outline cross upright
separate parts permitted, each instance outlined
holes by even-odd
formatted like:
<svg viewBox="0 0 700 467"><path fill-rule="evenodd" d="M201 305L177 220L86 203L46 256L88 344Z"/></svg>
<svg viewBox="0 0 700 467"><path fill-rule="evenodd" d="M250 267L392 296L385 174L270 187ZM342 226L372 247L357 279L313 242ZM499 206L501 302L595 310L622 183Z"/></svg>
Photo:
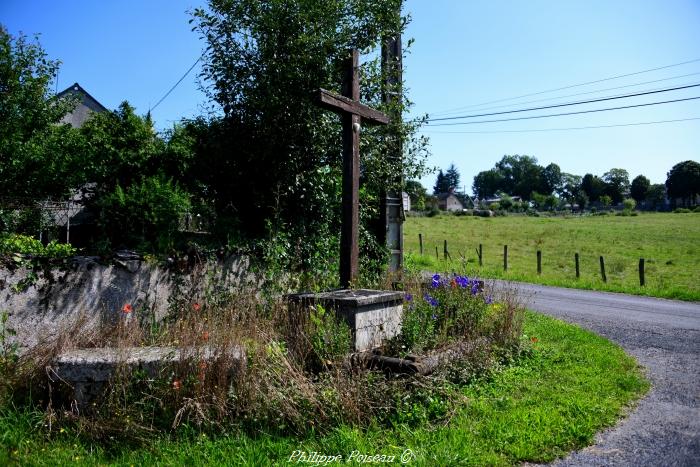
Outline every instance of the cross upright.
<svg viewBox="0 0 700 467"><path fill-rule="evenodd" d="M342 118L343 138L342 216L341 235L340 270L340 287L347 287L357 278L358 270L359 244L359 174L360 170L359 155L359 135L362 121L371 124L388 124L390 120L388 116L359 102L360 95L358 71L359 67L359 54L358 50L352 50L350 56L344 64L345 73L343 87L343 96L323 89L318 90L317 101L320 106L340 114Z"/></svg>

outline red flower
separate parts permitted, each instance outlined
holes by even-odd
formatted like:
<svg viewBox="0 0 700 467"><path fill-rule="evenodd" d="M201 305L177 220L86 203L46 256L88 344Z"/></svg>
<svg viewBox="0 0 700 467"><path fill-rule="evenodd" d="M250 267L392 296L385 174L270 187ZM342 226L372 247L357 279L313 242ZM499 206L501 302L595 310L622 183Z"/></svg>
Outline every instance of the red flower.
<svg viewBox="0 0 700 467"><path fill-rule="evenodd" d="M180 389L182 385L180 381L181 380L174 380L172 384L174 390L178 390Z"/></svg>
<svg viewBox="0 0 700 467"><path fill-rule="evenodd" d="M534 336L530 338L531 342L536 343L538 342L538 338Z"/></svg>
<svg viewBox="0 0 700 467"><path fill-rule="evenodd" d="M199 312L201 308L201 305L198 303L194 303L192 306L192 307L195 312Z"/></svg>
<svg viewBox="0 0 700 467"><path fill-rule="evenodd" d="M133 312L133 308L132 305L127 303L122 307L122 312L126 314Z"/></svg>

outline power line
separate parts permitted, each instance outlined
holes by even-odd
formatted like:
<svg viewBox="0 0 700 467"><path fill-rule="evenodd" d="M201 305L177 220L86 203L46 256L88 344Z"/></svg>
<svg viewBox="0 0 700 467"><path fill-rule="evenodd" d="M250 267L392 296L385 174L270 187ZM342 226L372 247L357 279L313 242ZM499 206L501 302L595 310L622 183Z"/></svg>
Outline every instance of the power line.
<svg viewBox="0 0 700 467"><path fill-rule="evenodd" d="M429 119L428 122L454 120L489 116L524 112L569 106L578 105L611 100L647 95L664 92L667 92L700 86L700 82L699 84L695 84L662 89L658 90L654 90L635 93L588 100L544 106L506 111L458 116Z"/></svg>
<svg viewBox="0 0 700 467"><path fill-rule="evenodd" d="M570 85L533 93L490 101L478 104L474 104L452 109L448 109L449 111L458 110L462 110L475 107L512 100L558 91L602 82L621 78L660 70L679 66L700 61L700 58L664 66L643 70L636 72L624 74L596 80Z"/></svg>
<svg viewBox="0 0 700 467"><path fill-rule="evenodd" d="M176 83L168 90L165 94L154 106L149 109L149 112L153 110L169 96L170 94L184 79L192 70L202 58L202 56L200 56Z"/></svg>
<svg viewBox="0 0 700 467"><path fill-rule="evenodd" d="M507 107L512 107L518 105L522 105L539 102L554 100L583 95L592 94L637 86L682 78L700 74L699 72L692 73L653 80L620 86L571 94L546 98L532 100L523 102L488 107L479 110L483 111ZM431 115L445 115L459 112L457 111L450 111L448 112L440 112L434 113ZM458 111L464 110L463 108Z"/></svg>
<svg viewBox="0 0 700 467"><path fill-rule="evenodd" d="M463 125L500 122L520 120L536 119L552 117L591 113L640 107L679 102L700 99L700 96L694 97L648 103L624 106L600 109L553 114L542 115L523 117L517 117L505 119L485 120L467 122L445 123L432 125L430 127Z"/></svg>
<svg viewBox="0 0 700 467"><path fill-rule="evenodd" d="M519 133L538 132L561 131L578 130L623 127L646 125L681 122L700 120L700 117L695 117L691 118L646 122L642 122L623 124L603 125L579 127L555 128L522 130L502 130L480 131L433 131L428 128L425 131L435 134L479 134L502 133Z"/></svg>

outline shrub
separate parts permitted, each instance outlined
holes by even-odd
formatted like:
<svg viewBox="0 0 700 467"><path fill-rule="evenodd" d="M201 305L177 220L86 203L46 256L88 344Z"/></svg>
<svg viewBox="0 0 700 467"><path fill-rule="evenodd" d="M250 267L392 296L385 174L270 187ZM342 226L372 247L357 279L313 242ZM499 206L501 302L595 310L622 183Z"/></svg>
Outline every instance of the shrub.
<svg viewBox="0 0 700 467"><path fill-rule="evenodd" d="M628 198L623 201L623 206L625 210L630 211L634 210L636 206L636 202L633 198Z"/></svg>
<svg viewBox="0 0 700 467"><path fill-rule="evenodd" d="M180 222L190 208L190 195L165 177L146 177L124 189L118 185L113 192L102 197L98 203L100 224L113 246L123 244L129 247L137 247L144 250L164 251L173 246L175 234L178 230Z"/></svg>
<svg viewBox="0 0 700 467"><path fill-rule="evenodd" d="M690 209L684 208L677 208L673 210L673 213L689 213L691 212Z"/></svg>
<svg viewBox="0 0 700 467"><path fill-rule="evenodd" d="M75 254L76 249L68 244L60 244L55 241L51 241L45 246L38 240L25 235L13 234L0 236L0 254L7 254L16 253L43 258L54 259L61 259L69 257Z"/></svg>

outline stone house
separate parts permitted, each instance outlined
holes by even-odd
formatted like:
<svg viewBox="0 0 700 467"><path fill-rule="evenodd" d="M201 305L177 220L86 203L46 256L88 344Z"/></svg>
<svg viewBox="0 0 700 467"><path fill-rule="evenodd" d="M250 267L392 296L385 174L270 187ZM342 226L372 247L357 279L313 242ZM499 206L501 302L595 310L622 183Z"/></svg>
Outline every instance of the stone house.
<svg viewBox="0 0 700 467"><path fill-rule="evenodd" d="M57 98L68 97L77 97L78 103L74 110L64 116L61 121L62 124L69 124L75 128L80 128L88 119L92 113L97 113L107 111L106 108L86 91L76 82L65 90L57 94Z"/></svg>
<svg viewBox="0 0 700 467"><path fill-rule="evenodd" d="M461 211L465 208L462 203L457 196L453 193L442 193L437 195L438 205L438 209L446 211Z"/></svg>

